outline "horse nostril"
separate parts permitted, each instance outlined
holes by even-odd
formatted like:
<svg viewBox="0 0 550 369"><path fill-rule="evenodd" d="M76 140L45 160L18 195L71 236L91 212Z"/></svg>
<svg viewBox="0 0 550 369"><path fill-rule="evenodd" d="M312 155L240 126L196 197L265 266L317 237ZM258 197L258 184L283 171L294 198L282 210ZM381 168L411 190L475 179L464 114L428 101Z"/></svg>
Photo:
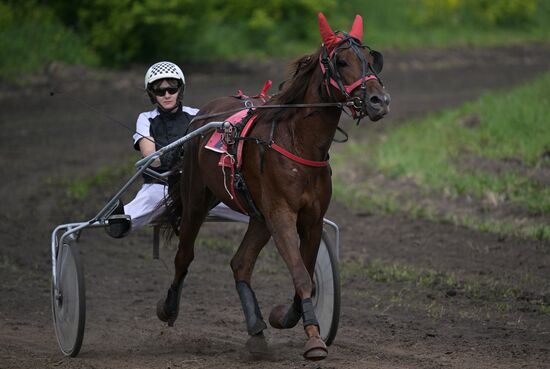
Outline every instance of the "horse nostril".
<svg viewBox="0 0 550 369"><path fill-rule="evenodd" d="M385 94L384 97L384 102L387 104L385 105L390 105L391 99L391 98L389 94Z"/></svg>
<svg viewBox="0 0 550 369"><path fill-rule="evenodd" d="M371 96L369 100L369 102L373 105L379 105L383 102L382 101L379 97L375 95L376 96Z"/></svg>

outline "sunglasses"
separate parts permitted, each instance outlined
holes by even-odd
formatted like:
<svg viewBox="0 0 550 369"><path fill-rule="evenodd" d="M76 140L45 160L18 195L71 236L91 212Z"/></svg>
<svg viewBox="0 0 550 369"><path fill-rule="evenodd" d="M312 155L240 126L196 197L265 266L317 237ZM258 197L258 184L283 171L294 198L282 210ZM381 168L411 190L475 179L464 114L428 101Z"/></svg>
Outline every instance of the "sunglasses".
<svg viewBox="0 0 550 369"><path fill-rule="evenodd" d="M167 93L168 91L169 95L173 95L177 93L179 91L179 87L169 87L165 88L157 88L152 90L153 94L160 97L163 96L165 96L166 91Z"/></svg>

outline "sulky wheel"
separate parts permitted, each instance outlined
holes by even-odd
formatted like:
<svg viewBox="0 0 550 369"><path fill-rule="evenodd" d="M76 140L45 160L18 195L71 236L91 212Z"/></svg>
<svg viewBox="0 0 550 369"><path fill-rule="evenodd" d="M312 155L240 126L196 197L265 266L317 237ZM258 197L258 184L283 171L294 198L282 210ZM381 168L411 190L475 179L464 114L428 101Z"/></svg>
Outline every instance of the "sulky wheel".
<svg viewBox="0 0 550 369"><path fill-rule="evenodd" d="M58 250L56 270L57 276L57 287L52 285L52 304L53 318L56 335L61 351L67 356L75 357L79 353L83 339L85 323L85 289L83 269L81 264L79 251L75 244L63 244Z"/></svg>
<svg viewBox="0 0 550 369"><path fill-rule="evenodd" d="M316 262L314 276L313 278L315 289L313 297L313 302L315 313L319 323L321 336L328 346L332 343L336 335L339 323L340 309L340 284L338 263L332 242L327 233L323 230L322 240L320 244Z"/></svg>

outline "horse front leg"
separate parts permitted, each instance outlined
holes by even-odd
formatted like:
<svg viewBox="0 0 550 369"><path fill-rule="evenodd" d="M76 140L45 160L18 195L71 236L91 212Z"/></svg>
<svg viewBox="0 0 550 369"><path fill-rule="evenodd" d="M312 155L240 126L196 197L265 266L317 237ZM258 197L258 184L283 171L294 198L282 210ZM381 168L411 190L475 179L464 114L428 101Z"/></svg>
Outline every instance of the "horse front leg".
<svg viewBox="0 0 550 369"><path fill-rule="evenodd" d="M323 224L322 219L313 223L315 224L308 223L299 225L298 229L300 236L300 250L302 259L308 271L310 278L313 279L314 272L318 251L322 236L322 230ZM314 313L313 305L309 299L310 306L306 310L302 300L302 314L304 323L304 327L309 338L306 344L304 356L311 360L320 360L325 358L328 354L326 345L320 336L320 327ZM306 314L310 314L314 320L316 324L306 326ZM296 304L297 297L296 296L293 304Z"/></svg>
<svg viewBox="0 0 550 369"><path fill-rule="evenodd" d="M308 232L301 232L299 237L296 227L296 216L290 216L286 214L273 217L272 232L277 248L284 260L291 274L297 297L292 305L274 307L270 315L270 324L276 328L289 328L289 324L294 326L301 316L305 332L308 338L303 354L306 359L315 361L323 359L327 356L328 352L326 345L320 337L319 324L316 318L312 301L312 276L316 255L320 241L322 228L314 225ZM303 255L304 251L307 257L307 263L304 263ZM311 259L313 257L313 263L310 270Z"/></svg>
<svg viewBox="0 0 550 369"><path fill-rule="evenodd" d="M174 259L175 271L174 278L168 291L165 299L160 299L157 304L157 315L160 320L168 323L168 326L172 326L177 318L179 311L179 305L183 283L189 267L194 258L194 243L203 222L206 217L208 206L205 210L197 211L192 213L184 210L184 215L182 218L180 229L180 237L178 250Z"/></svg>
<svg viewBox="0 0 550 369"><path fill-rule="evenodd" d="M299 227L300 247L301 256L312 280L318 251L321 240L322 230L322 222L318 222L318 224ZM293 328L299 321L302 317L302 304L300 296L296 292L292 303L278 305L273 308L270 314L269 321L271 326L278 329L286 329ZM314 291L316 286L313 286Z"/></svg>
<svg viewBox="0 0 550 369"><path fill-rule="evenodd" d="M267 344L263 335L263 331L267 326L263 319L257 299L251 285L251 279L254 266L260 252L272 236L263 222L251 217L247 231L236 253L231 261L231 267L233 271L236 287L242 306L248 333L251 337L247 342L247 346L250 352L254 354L262 354L267 352Z"/></svg>

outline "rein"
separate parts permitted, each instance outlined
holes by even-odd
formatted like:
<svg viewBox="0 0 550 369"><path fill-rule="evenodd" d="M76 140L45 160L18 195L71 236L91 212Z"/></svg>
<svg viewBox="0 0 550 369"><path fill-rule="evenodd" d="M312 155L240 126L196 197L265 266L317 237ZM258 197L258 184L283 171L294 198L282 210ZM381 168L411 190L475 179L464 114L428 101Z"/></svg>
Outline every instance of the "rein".
<svg viewBox="0 0 550 369"><path fill-rule="evenodd" d="M245 106L221 112L197 116L194 117L190 123L190 125L196 121L197 121L241 111L245 109L261 109L284 108L299 108L322 107L335 107L342 109L345 107L355 107L355 101L350 101L343 103L339 102L329 103L293 104L278 104L254 106L250 99L245 101ZM303 165L314 167L327 167L329 164L328 160L322 161L315 161L302 158L288 151L274 142L273 137L273 128L269 142L257 139L246 137L239 138L242 140L251 140L256 142L257 144L264 145L272 149L290 159ZM335 140L335 142L343 143L347 141L348 137L347 133L342 129L338 127L336 128L345 135L343 140ZM263 167L263 162L261 166Z"/></svg>
<svg viewBox="0 0 550 369"><path fill-rule="evenodd" d="M342 109L347 106L347 107L354 106L354 102L352 101L343 103L339 102L329 103L296 104L283 104L261 105L256 106L252 104L250 100L245 101L245 106L216 113L200 115L195 116L191 121L190 124L194 123L196 121L207 119L241 111L247 109L263 109L286 108L301 108L320 107L324 108L329 107L336 107Z"/></svg>
<svg viewBox="0 0 550 369"><path fill-rule="evenodd" d="M245 106L221 112L201 115L198 115L193 118L189 124L190 125L197 121L229 114L239 112L239 111L252 108L257 109L290 108L302 108L319 107L323 108L330 107L335 107L342 109L347 106L352 106L353 102L342 103L338 102L332 103L295 104L279 104L254 106L248 99ZM156 144L156 142L143 135L122 122L82 100L67 94L63 94L63 91L52 91L49 92L49 96L53 97L53 96L62 94L66 97L80 104L99 115L133 133L140 135L144 139ZM165 146L159 145L160 149Z"/></svg>

